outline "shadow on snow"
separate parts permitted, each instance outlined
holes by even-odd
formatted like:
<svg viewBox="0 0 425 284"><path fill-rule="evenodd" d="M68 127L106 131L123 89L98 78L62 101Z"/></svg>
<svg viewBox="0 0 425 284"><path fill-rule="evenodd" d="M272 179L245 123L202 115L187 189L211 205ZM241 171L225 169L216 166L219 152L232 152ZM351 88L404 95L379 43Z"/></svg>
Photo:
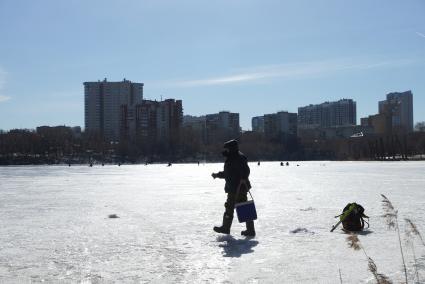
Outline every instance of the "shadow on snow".
<svg viewBox="0 0 425 284"><path fill-rule="evenodd" d="M250 238L242 239L235 239L233 236L229 235L225 235L217 237L217 242L220 242L219 247L223 247L223 256L226 257L240 257L244 254L246 254L254 252L252 248L256 246L259 242Z"/></svg>
<svg viewBox="0 0 425 284"><path fill-rule="evenodd" d="M341 232L344 234L352 234L361 235L365 236L373 233L373 231L372 230L366 229L362 231L350 231L343 229L341 229Z"/></svg>

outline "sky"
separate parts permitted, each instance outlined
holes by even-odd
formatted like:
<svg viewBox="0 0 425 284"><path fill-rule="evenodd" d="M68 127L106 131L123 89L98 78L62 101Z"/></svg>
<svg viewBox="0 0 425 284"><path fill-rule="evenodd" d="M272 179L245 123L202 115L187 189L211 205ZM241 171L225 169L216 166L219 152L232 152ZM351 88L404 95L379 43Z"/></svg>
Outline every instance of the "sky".
<svg viewBox="0 0 425 284"><path fill-rule="evenodd" d="M149 1L137 0L63 0L0 0L0 129L33 128L43 125L84 126L84 95L83 82L100 80L119 81L125 79L144 83L144 99L174 98L183 100L184 115L203 115L225 110L240 113L240 123L244 130L251 129L251 117L279 111L297 112L298 107L346 98L357 101L357 119L378 113L378 100L383 100L388 92L412 90L414 99L414 122L425 121L425 0L362 0L352 1L330 0L218 0L214 1L192 0Z"/></svg>

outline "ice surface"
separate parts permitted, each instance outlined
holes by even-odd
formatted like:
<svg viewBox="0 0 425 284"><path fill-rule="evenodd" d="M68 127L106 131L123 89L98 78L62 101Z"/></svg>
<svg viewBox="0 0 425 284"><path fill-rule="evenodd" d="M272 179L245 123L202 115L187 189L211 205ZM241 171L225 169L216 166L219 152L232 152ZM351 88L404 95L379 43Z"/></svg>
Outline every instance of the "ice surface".
<svg viewBox="0 0 425 284"><path fill-rule="evenodd" d="M373 282L364 254L348 247L345 234L339 229L329 232L342 208L349 202L357 202L363 205L371 219L369 233L358 236L368 255L374 259L379 271L398 283L404 279L396 232L388 230L382 216L380 192L385 194L399 211L401 230L404 236L404 218L410 218L425 235L425 162L298 162L282 168L278 162L262 162L260 166L250 163L252 188L259 218L256 222L257 237L248 240L240 236L243 225L234 220L231 235L217 235L211 228L221 223L225 198L223 180L213 180L209 174L222 169L222 164L174 164L171 168L165 165L79 166L48 166L0 167L0 282L59 282L132 282L173 283L179 282L246 283L340 283L339 270L344 283ZM414 246L421 279L425 279L425 247L415 240ZM414 267L411 249L403 240L410 280L413 283ZM120 218L108 218L114 213Z"/></svg>

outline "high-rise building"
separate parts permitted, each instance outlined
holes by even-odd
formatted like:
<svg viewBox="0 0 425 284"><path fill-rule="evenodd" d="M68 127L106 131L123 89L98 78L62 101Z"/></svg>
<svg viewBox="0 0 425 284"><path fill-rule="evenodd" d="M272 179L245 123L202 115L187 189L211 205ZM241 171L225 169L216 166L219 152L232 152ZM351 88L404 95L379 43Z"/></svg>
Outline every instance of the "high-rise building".
<svg viewBox="0 0 425 284"><path fill-rule="evenodd" d="M239 113L232 113L227 111L223 111L216 114L212 114L206 115L207 142L208 143L224 142L226 140L238 138L240 134Z"/></svg>
<svg viewBox="0 0 425 284"><path fill-rule="evenodd" d="M135 119L135 106L143 101L143 83L134 83L125 79L120 82L108 82L105 77L104 81L92 82L84 82L85 104L85 130L88 132L96 132L102 135L106 139L110 141L119 141L124 138L128 138L135 133L136 122Z"/></svg>
<svg viewBox="0 0 425 284"><path fill-rule="evenodd" d="M413 132L413 95L410 90L405 92L396 92L390 93L386 95L386 100L379 102L379 113L389 115L391 119L392 130L397 131L402 131Z"/></svg>
<svg viewBox="0 0 425 284"><path fill-rule="evenodd" d="M183 118L183 126L185 126L200 130L204 128L205 128L206 120L206 116L198 116L184 115Z"/></svg>
<svg viewBox="0 0 425 284"><path fill-rule="evenodd" d="M284 138L290 136L297 136L297 113L290 113L286 111L282 111L272 114L264 114L264 134L267 139L279 139Z"/></svg>
<svg viewBox="0 0 425 284"><path fill-rule="evenodd" d="M178 144L180 139L180 130L182 125L183 117L182 101L180 100L169 99L159 102L157 101L145 100L136 107L136 130L138 141L145 145L151 146L158 142L168 146Z"/></svg>
<svg viewBox="0 0 425 284"><path fill-rule="evenodd" d="M178 144L179 140L180 129L182 125L183 119L183 114L182 101L180 100L168 99L160 102L159 103L157 114L157 133L158 141L167 141L172 144Z"/></svg>
<svg viewBox="0 0 425 284"><path fill-rule="evenodd" d="M201 143L205 144L207 139L206 132L206 116L196 116L187 115L183 116L183 126L195 139Z"/></svg>
<svg viewBox="0 0 425 284"><path fill-rule="evenodd" d="M252 118L252 131L257 132L263 133L264 131L264 116L257 116Z"/></svg>
<svg viewBox="0 0 425 284"><path fill-rule="evenodd" d="M356 102L351 99L343 99L338 101L332 102L326 102L321 104L311 105L303 107L298 107L298 128L304 129L313 128L321 128L342 126L355 125L356 123Z"/></svg>
<svg viewBox="0 0 425 284"><path fill-rule="evenodd" d="M143 99L142 103L136 106L136 131L137 141L141 143L145 148L149 148L157 142L157 117L158 101L144 100Z"/></svg>

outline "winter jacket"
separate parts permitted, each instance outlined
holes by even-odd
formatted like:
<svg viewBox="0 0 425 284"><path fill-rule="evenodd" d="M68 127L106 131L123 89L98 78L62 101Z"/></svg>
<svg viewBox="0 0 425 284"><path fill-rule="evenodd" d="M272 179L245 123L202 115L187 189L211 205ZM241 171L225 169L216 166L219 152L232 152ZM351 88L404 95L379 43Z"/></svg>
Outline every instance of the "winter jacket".
<svg viewBox="0 0 425 284"><path fill-rule="evenodd" d="M241 190L247 192L251 187L250 183L248 179L250 173L250 169L247 162L247 158L240 152L238 152L230 154L227 158L224 165L224 171L218 172L217 175L218 178L224 178L226 182L225 185L225 193L236 193L238 187L241 180L246 180L246 186L244 185L241 186Z"/></svg>

